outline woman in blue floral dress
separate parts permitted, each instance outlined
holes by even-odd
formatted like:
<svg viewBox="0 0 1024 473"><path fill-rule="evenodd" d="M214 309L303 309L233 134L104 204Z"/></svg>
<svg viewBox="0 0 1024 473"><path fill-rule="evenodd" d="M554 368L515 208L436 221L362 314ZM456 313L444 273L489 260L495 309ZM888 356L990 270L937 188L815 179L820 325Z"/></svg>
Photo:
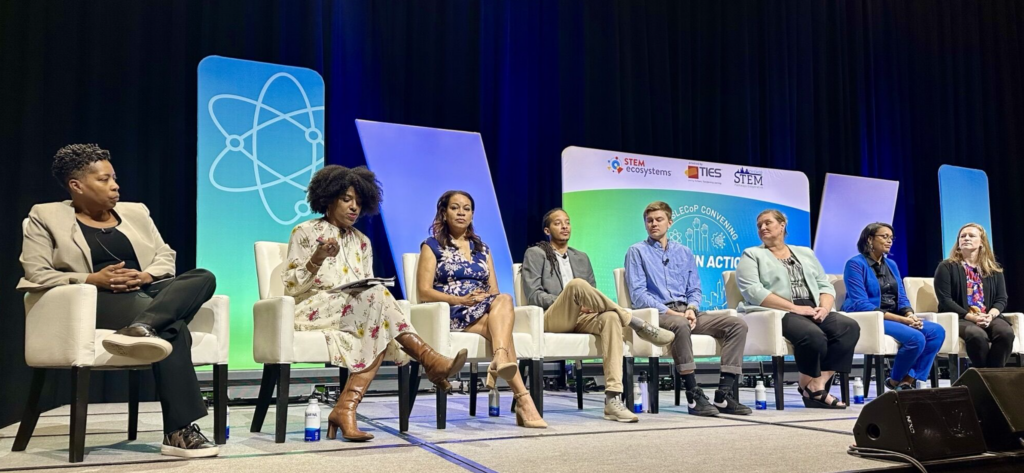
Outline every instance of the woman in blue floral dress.
<svg viewBox="0 0 1024 473"><path fill-rule="evenodd" d="M493 357L488 369L487 386L493 389L496 376L505 379L515 394L517 425L532 428L543 428L547 426L536 409L518 371L512 333L515 316L512 297L499 292L489 249L475 233L472 224L475 205L471 196L463 191L447 191L437 202L437 212L431 228L432 236L422 243L417 272L417 292L421 302L444 302L450 304L451 330L479 334L492 343Z"/></svg>

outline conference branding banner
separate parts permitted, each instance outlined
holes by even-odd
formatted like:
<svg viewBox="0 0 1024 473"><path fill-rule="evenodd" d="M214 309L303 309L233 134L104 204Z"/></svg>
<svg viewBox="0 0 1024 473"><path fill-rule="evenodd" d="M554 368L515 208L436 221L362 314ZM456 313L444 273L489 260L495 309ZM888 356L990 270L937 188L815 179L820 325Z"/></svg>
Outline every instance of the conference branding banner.
<svg viewBox="0 0 1024 473"><path fill-rule="evenodd" d="M672 223L668 235L671 240L689 247L694 253L703 291L702 309L718 309L727 307L726 294L721 276L722 271L734 271L744 248L761 245L756 228L756 217L762 210L773 208L782 211L789 219L787 243L795 245L810 246L809 183L803 172L761 168L576 147L568 147L562 153L563 207L569 215L572 228L571 246L587 253L593 265L599 290L615 299L613 270L624 266L624 258L628 247L647 238L643 217L643 209L653 201L665 201L673 208Z"/></svg>
<svg viewBox="0 0 1024 473"><path fill-rule="evenodd" d="M309 69L214 56L209 56L198 65L197 228L197 267L209 269L217 276L217 294L229 296L231 309L230 368L251 369L260 367L253 361L252 340L252 307L259 297L253 249L256 241L287 242L293 226L318 215L312 214L306 200L306 188L311 176L324 165L324 82L319 74Z"/></svg>

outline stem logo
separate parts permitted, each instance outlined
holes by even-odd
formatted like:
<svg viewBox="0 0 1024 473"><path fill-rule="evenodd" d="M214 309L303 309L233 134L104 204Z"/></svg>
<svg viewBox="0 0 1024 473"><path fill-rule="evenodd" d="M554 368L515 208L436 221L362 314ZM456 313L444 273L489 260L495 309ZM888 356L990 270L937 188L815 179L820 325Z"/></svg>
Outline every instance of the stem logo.
<svg viewBox="0 0 1024 473"><path fill-rule="evenodd" d="M626 157L622 158L616 157L607 161L607 169L617 174L625 172L629 173L640 174L644 177L653 176L660 176L671 177L671 170L654 168L646 165L645 161L641 159Z"/></svg>
<svg viewBox="0 0 1024 473"><path fill-rule="evenodd" d="M617 157L611 160L608 160L608 170L618 173L624 172L620 162Z"/></svg>

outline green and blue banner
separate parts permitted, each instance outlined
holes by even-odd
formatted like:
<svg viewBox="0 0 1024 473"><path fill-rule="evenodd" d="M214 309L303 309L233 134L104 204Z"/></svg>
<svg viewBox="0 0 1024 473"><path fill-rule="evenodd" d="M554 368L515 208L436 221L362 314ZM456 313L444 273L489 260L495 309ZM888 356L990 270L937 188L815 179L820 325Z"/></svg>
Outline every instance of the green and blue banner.
<svg viewBox="0 0 1024 473"><path fill-rule="evenodd" d="M322 77L313 70L272 64L211 56L204 59L198 66L197 226L196 265L217 275L217 294L230 296L231 311L230 366L234 369L258 369L252 354L252 308L258 297L254 255L254 241L287 242L292 228L300 222L314 217L306 201L306 188L311 176L324 165L324 105L325 89Z"/></svg>
<svg viewBox="0 0 1024 473"><path fill-rule="evenodd" d="M734 269L744 248L760 245L756 227L756 217L762 210L773 208L782 211L789 219L787 243L810 247L809 184L803 172L750 167L575 147L568 147L562 153L563 207L570 216L573 231L570 245L588 254L593 265L599 290L615 300L613 270L624 266L625 254L629 246L647 238L643 217L644 208L653 201L665 201L673 210L669 239L690 247L694 254L702 283L704 309L725 308L727 303L721 273Z"/></svg>

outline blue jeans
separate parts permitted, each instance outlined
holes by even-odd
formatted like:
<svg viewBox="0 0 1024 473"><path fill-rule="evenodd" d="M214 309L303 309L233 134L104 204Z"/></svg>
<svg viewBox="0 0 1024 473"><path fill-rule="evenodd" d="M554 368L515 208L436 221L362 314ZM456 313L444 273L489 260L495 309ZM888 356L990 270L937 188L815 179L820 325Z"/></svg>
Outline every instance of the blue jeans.
<svg viewBox="0 0 1024 473"><path fill-rule="evenodd" d="M897 383L908 375L918 380L927 380L931 370L931 366L945 338L945 331L939 324L928 321L923 321L923 327L919 330L896 321L884 320L884 334L891 336L900 343L900 347L895 358L890 377Z"/></svg>

